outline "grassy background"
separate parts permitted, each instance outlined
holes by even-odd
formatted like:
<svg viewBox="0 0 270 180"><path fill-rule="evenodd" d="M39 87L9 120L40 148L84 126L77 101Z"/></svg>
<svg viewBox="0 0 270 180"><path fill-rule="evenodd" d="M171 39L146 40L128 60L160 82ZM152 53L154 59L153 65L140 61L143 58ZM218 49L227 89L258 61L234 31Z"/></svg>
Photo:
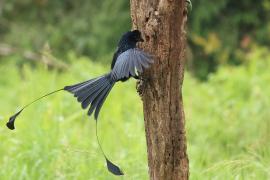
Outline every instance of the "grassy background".
<svg viewBox="0 0 270 180"><path fill-rule="evenodd" d="M24 104L46 93L62 87L104 74L107 70L120 35L131 29L130 4L128 0L75 0L52 1L48 0L0 0L0 168L0 180L29 179L129 179L148 179L147 161L141 98L136 93L134 80L116 85L110 94L100 114L99 132L103 147L109 158L123 169L126 175L117 178L108 173L95 137L95 124L93 118L89 119L71 94L65 93L56 94L25 110L17 121L16 131L9 131L5 126L7 119ZM264 0L257 2L250 0L223 0L219 1L207 0L192 0L193 8L188 17L187 52L187 69L183 88L190 167L190 179L260 179L270 179L270 87L269 83L270 43L270 0ZM69 69L60 72L40 65L40 60L58 65L67 64Z"/></svg>
<svg viewBox="0 0 270 180"><path fill-rule="evenodd" d="M147 161L142 108L142 104L135 90L135 81L131 80L126 83L118 83L110 94L101 112L99 120L99 133L103 148L111 160L116 163L122 168L126 175L122 177L115 177L108 173L105 166L105 162L98 147L95 135L95 124L93 118L89 119L74 98L69 93L62 93L56 94L29 108L18 118L15 131L8 130L5 126L7 119L22 105L43 94L73 83L86 80L105 73L109 67L92 62L85 58L75 57L72 53L69 57L72 63L66 72L49 71L44 65L32 68L30 64L18 65L15 57L10 57L0 60L0 147L0 180L17 179L143 179L148 179ZM248 55L248 62L244 65L238 67L222 66L217 73L210 76L208 82L200 82L186 72L184 87L184 101L187 125L188 151L190 162L190 175L192 179L270 179L270 110L270 78L269 74L270 62L270 56L266 49L257 48Z"/></svg>

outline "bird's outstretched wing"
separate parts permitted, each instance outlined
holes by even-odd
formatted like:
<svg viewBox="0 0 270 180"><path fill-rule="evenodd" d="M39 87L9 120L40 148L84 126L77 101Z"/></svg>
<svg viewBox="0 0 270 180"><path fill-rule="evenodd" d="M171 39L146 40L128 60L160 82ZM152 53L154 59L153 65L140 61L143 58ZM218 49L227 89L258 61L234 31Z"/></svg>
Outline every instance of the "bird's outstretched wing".
<svg viewBox="0 0 270 180"><path fill-rule="evenodd" d="M133 48L126 51L119 55L113 68L111 74L113 78L113 79L118 80L123 78L127 78L131 76L136 76L136 71L139 71L137 72L142 73L144 69L149 67L152 62L153 64L153 57L145 52L137 48Z"/></svg>

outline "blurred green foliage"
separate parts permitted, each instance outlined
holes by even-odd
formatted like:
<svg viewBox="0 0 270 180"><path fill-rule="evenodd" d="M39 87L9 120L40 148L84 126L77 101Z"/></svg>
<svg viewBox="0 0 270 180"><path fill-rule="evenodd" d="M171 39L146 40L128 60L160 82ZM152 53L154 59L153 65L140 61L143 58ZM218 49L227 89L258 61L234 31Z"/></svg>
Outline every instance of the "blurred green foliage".
<svg viewBox="0 0 270 180"><path fill-rule="evenodd" d="M72 50L79 54L88 56L95 60L96 59L109 63L111 60L111 55L115 48L120 35L131 28L129 8L129 1L123 0L105 0L101 1L97 0L84 1L80 0L75 1L69 0L56 1L48 0L1 0L2 4L2 10L0 16L0 41L10 44L20 48L24 48L39 51L47 41L58 57L65 57L68 51ZM189 16L189 26L188 30L190 51L189 60L189 68L195 75L201 79L206 79L209 73L213 72L217 69L218 65L227 64L240 64L244 62L246 58L240 55L246 53L252 44L256 44L270 46L270 0L255 1L249 0L221 0L217 1L207 0L201 1L197 0L193 0L193 9Z"/></svg>
<svg viewBox="0 0 270 180"><path fill-rule="evenodd" d="M193 10L189 18L189 43L191 47L193 56L193 71L199 78L204 79L206 78L209 72L214 72L219 65L228 64L232 64L236 65L244 62L246 58L240 55L247 52L253 44L257 44L265 46L270 46L270 1L268 0L257 1L249 0L221 0L217 1L207 0L199 1L201 0L193 0Z"/></svg>
<svg viewBox="0 0 270 180"><path fill-rule="evenodd" d="M11 45L11 51L21 52L5 56L0 56L0 143L0 180L15 179L114 179L112 175L107 172L102 155L96 142L94 120L88 118L74 98L68 93L58 94L27 109L18 120L16 131L9 131L5 126L6 121L20 106L45 93L107 72L112 53L121 34L130 29L129 2L124 0L103 0L79 1L65 0L60 1L44 0L0 0L0 48L4 53L10 51L1 43ZM270 179L270 110L270 89L269 80L270 56L269 52L270 38L270 2L266 0L257 2L249 0L237 0L203 1L193 0L193 10L189 17L189 31L188 71L185 76L184 87L184 99L187 127L188 151L190 162L190 179ZM99 132L103 147L111 160L121 166L125 173L125 179L148 179L148 174L142 107L140 99L135 91L135 81L131 80L126 83L116 85L106 101L100 115ZM24 61L23 50L42 54L39 56L31 55L36 61ZM65 69L60 71L38 62L40 58L49 61ZM66 64L61 64L62 59ZM208 81L201 81L208 78Z"/></svg>
<svg viewBox="0 0 270 180"><path fill-rule="evenodd" d="M98 0L85 1L77 0L79 1L65 0L61 1L41 0L11 0L9 1L4 1L3 12L1 18L1 29L3 41L10 44L10 43L16 47L20 47L33 49L37 51L48 41L55 53L64 57L69 50L74 50L76 53L93 57L106 56L115 49L119 36L130 29L131 24L128 6L130 2L122 0L117 1L111 0L102 1ZM106 61L109 62L111 58Z"/></svg>
<svg viewBox="0 0 270 180"><path fill-rule="evenodd" d="M45 93L62 87L66 85L85 80L105 73L109 68L97 63L92 63L88 58L78 57L71 52L66 56L72 64L66 72L48 71L46 67L39 65L34 69L29 65L25 64L21 67L17 66L17 57L10 57L5 64L0 64L0 74L6 74L0 77L0 108L0 165L0 180L20 179L118 179L107 172L104 160L96 141L94 119L86 116L86 111L82 110L74 97L67 93L59 93L30 107L17 119L16 130L12 132L5 127L8 117L16 111L20 106ZM266 180L270 178L270 110L270 86L269 81L270 55L267 49L255 47L248 55L248 63L239 67L225 66L219 69L216 74L212 74L207 82L200 82L189 73L185 73L184 90L184 100L186 116L188 143L188 151L190 163L190 179L255 179ZM108 97L101 112L99 120L99 132L102 145L107 155L125 171L124 179L148 179L148 175L142 104L140 99L135 90L135 81L131 80L126 83L117 84Z"/></svg>

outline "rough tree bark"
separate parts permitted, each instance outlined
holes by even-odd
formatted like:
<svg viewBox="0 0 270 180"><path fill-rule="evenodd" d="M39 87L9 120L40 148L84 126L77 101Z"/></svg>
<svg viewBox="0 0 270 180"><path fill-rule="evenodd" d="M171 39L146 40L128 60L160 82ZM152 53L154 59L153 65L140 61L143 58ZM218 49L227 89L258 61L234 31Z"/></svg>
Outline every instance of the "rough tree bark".
<svg viewBox="0 0 270 180"><path fill-rule="evenodd" d="M142 75L144 79L138 84L138 89L143 101L145 126L147 145L149 171L150 179L155 180L177 180L184 180L188 179L189 175L188 157L186 151L185 121L182 98L182 86L184 75L184 66L185 62L184 58L185 50L185 25L187 17L187 11L185 7L185 0L131 0L131 15L134 29L139 29L143 33L145 41L141 47L155 56L155 62L153 66Z"/></svg>

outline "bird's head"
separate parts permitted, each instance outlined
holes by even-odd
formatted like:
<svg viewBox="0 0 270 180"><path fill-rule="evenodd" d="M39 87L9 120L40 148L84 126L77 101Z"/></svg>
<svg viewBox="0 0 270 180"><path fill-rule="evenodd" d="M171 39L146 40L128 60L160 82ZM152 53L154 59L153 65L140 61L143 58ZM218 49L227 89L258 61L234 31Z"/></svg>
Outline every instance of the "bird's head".
<svg viewBox="0 0 270 180"><path fill-rule="evenodd" d="M135 46L137 44L135 43L142 42L144 41L142 37L141 32L138 30L132 30L134 31L129 31L124 34L121 38L119 42L119 46L127 44L131 44Z"/></svg>
<svg viewBox="0 0 270 180"><path fill-rule="evenodd" d="M134 31L129 31L128 33L128 37L130 41L137 42L144 42L143 38L142 37L141 32L138 30L132 30Z"/></svg>

